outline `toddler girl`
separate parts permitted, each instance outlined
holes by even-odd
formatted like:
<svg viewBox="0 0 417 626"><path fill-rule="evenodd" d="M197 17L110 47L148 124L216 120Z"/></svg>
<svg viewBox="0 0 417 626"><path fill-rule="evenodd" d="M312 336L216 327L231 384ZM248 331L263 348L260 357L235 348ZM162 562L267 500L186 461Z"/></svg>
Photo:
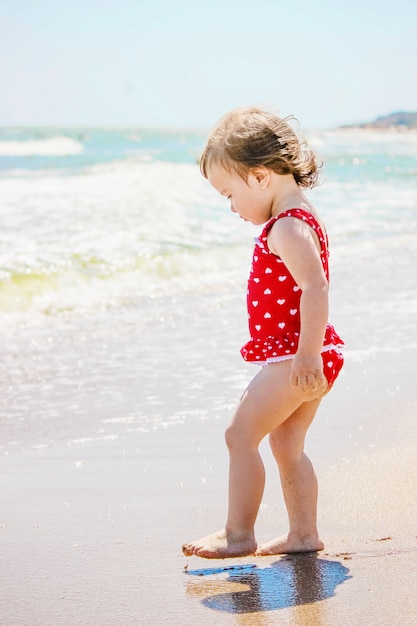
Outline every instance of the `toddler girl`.
<svg viewBox="0 0 417 626"><path fill-rule="evenodd" d="M237 557L251 554L264 555L322 550L324 546L317 531L317 480L311 462L304 452L304 439L323 396L330 390L343 364L342 340L328 321L328 298L329 280L327 235L321 219L301 190L317 185L318 166L313 152L299 139L286 120L258 108L248 107L232 111L222 118L210 135L200 160L201 172L219 193L229 199L232 211L254 224L266 224L255 244L247 294L250 339L241 350L244 359L262 366L244 393L225 435L230 457L228 513L224 529L183 546L183 554L211 558ZM267 435L278 467L289 523L289 534L258 545L255 538L254 528L264 489L265 471L258 449L261 440Z"/></svg>

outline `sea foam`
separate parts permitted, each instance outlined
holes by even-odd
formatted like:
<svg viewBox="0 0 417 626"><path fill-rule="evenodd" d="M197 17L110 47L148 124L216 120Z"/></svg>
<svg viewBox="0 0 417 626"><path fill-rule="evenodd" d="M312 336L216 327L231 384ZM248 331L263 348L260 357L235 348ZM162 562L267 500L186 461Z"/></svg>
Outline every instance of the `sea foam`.
<svg viewBox="0 0 417 626"><path fill-rule="evenodd" d="M0 156L64 156L81 154L84 150L83 144L69 137L52 137L47 139L20 141L0 141Z"/></svg>

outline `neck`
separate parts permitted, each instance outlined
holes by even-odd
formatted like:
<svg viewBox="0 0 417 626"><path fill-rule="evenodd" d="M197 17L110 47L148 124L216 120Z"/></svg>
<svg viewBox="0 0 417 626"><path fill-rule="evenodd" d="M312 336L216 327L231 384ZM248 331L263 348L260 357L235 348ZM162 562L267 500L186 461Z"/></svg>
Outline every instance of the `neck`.
<svg viewBox="0 0 417 626"><path fill-rule="evenodd" d="M275 217L281 213L289 209L303 206L310 207L310 203L308 202L299 186L292 175L282 175L276 174L273 180L273 200L271 216Z"/></svg>

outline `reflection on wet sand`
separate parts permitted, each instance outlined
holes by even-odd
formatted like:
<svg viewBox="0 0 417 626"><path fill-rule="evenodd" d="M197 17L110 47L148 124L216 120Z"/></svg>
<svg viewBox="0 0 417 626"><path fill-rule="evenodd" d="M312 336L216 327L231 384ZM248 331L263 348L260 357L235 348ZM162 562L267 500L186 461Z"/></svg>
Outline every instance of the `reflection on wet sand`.
<svg viewBox="0 0 417 626"><path fill-rule="evenodd" d="M247 565L224 568L210 568L186 571L188 576L206 577L215 574L228 574L227 579L219 577L215 580L200 582L197 587L191 583L187 589L189 593L203 596L201 603L210 609L238 614L265 612L314 603L332 597L337 586L349 579L348 569L339 562L318 558L316 554L298 554L283 557L266 568L259 568L255 565ZM229 587L237 583L242 587L237 590Z"/></svg>

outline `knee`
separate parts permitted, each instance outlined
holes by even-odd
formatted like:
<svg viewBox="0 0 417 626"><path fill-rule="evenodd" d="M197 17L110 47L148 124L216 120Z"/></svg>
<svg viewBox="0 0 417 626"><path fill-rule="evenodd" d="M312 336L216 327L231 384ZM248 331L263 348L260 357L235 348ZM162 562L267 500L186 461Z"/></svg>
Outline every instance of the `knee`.
<svg viewBox="0 0 417 626"><path fill-rule="evenodd" d="M225 432L225 441L227 446L229 450L235 450L241 448L246 449L253 447L257 447L259 443L253 433L248 432L245 428L240 425L232 423L227 428Z"/></svg>
<svg viewBox="0 0 417 626"><path fill-rule="evenodd" d="M289 427L284 425L274 431L269 436L270 446L275 458L279 464L287 464L298 460L303 453L304 449L304 434L300 433L297 428Z"/></svg>
<svg viewBox="0 0 417 626"><path fill-rule="evenodd" d="M228 448L230 450L237 447L239 445L242 438L242 432L241 434L233 423L226 428L225 433L225 441Z"/></svg>

